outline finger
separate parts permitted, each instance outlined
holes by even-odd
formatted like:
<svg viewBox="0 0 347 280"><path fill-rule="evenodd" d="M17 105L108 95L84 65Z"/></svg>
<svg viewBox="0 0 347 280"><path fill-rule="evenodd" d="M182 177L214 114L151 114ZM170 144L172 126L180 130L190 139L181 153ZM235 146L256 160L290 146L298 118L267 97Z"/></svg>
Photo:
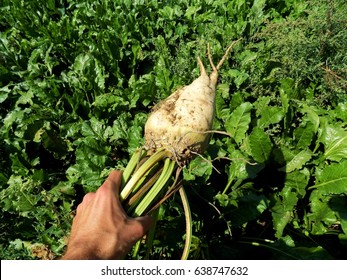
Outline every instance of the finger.
<svg viewBox="0 0 347 280"><path fill-rule="evenodd" d="M86 206L91 202L89 201L92 201L95 196L95 193L94 193L90 192L92 193L87 193L83 198L82 202L78 205L76 210L77 212L77 213L84 210Z"/></svg>
<svg viewBox="0 0 347 280"><path fill-rule="evenodd" d="M85 204L89 204L90 201L95 197L95 193L93 192L89 192L91 193L87 193L83 198L82 203Z"/></svg>
<svg viewBox="0 0 347 280"><path fill-rule="evenodd" d="M118 170L112 170L105 182L103 184L99 189L101 191L111 192L117 195L119 194L119 190L121 186L122 174L122 172Z"/></svg>
<svg viewBox="0 0 347 280"><path fill-rule="evenodd" d="M100 207L104 208L104 211L111 211L120 215L124 217L127 217L120 200L119 199L119 190L121 186L122 176L122 172L118 170L115 170L110 173L108 177L102 185L96 192L97 195L95 201Z"/></svg>

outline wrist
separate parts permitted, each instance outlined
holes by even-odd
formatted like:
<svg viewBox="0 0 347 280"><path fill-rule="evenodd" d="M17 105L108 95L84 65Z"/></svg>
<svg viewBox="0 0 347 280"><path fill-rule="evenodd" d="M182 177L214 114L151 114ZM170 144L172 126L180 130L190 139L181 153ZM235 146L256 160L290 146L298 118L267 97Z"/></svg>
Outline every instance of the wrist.
<svg viewBox="0 0 347 280"><path fill-rule="evenodd" d="M97 254L95 249L88 246L88 243L80 242L76 244L74 244L76 243L68 244L67 249L65 253L62 258L64 260L93 260L100 259Z"/></svg>

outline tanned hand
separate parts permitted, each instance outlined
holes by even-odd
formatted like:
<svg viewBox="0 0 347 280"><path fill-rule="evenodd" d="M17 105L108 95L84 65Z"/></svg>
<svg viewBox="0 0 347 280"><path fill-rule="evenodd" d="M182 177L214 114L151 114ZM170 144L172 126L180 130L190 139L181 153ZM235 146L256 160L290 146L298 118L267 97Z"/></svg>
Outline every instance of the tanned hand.
<svg viewBox="0 0 347 280"><path fill-rule="evenodd" d="M149 229L152 223L152 219L148 216L133 218L128 217L123 208L119 199L119 191L121 183L121 171L112 171L109 176L99 189L94 193L89 193L85 195L82 202L77 208L76 215L72 224L71 234L68 243L66 252L62 259L68 260L77 259L75 260L96 259L123 259L137 240L144 236Z"/></svg>

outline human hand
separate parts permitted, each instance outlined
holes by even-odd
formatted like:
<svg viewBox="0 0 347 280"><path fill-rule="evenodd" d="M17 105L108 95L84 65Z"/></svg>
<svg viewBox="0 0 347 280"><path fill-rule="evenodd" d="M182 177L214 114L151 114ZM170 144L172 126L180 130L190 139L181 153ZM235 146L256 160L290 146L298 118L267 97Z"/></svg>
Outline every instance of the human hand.
<svg viewBox="0 0 347 280"><path fill-rule="evenodd" d="M67 247L67 250L62 259L119 259L124 258L136 241L143 237L150 227L152 223L152 219L148 216L133 218L128 217L123 208L119 199L119 191L121 183L121 171L112 171L109 176L99 189L94 193L89 193L85 195L82 202L77 208L76 215L73 221L70 237Z"/></svg>

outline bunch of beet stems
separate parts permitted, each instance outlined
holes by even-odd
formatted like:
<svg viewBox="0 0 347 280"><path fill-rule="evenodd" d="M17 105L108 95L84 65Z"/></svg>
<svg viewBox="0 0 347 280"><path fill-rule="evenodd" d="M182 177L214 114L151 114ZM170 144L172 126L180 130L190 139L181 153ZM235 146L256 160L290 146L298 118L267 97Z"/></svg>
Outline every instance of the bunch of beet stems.
<svg viewBox="0 0 347 280"><path fill-rule="evenodd" d="M213 64L209 46L207 54L212 70L209 76L200 58L197 59L201 75L190 84L177 90L154 107L145 125L145 145L135 151L123 172L122 187L120 198L128 216L136 217L148 214L153 214L164 201L177 191L179 191L186 219L186 232L185 245L182 255L182 259L188 259L192 235L192 219L188 200L182 184L183 180L179 178L183 167L196 156L201 154L208 148L215 111L215 100L218 71L226 59L230 51L237 41L235 41L228 48L217 66ZM153 233L149 233L147 237L153 237Z"/></svg>

